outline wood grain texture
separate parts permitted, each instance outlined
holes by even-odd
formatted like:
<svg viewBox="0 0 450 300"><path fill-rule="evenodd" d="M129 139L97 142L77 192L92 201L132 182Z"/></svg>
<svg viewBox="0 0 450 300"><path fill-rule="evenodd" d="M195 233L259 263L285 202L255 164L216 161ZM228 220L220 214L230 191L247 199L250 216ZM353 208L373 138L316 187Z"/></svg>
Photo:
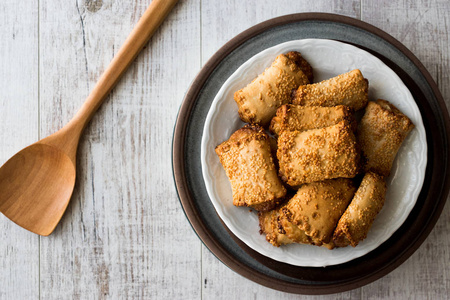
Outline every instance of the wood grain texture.
<svg viewBox="0 0 450 300"><path fill-rule="evenodd" d="M180 2L125 75L88 126L82 139L77 158L78 176L75 191L66 213L57 229L50 237L40 238L19 228L0 214L0 299L250 299L446 299L450 293L450 204L446 206L434 230L416 253L397 269L380 280L359 289L340 294L324 296L299 296L268 289L242 277L228 268L203 246L186 219L174 189L171 166L171 143L175 119L185 91L200 68L214 52L235 35L255 24L280 15L310 11L331 12L359 18L388 32L410 48L426 66L438 84L450 108L450 79L447 71L450 63L449 25L450 5L444 0L422 1L336 1L281 1L191 0ZM0 3L0 85L2 89L0 102L0 163L25 146L61 128L76 112L151 0L74 0L66 2L53 0L35 0L30 3L7 0Z"/></svg>
<svg viewBox="0 0 450 300"><path fill-rule="evenodd" d="M26 6L14 0L8 0L0 2L0 108L0 134L2 142L0 148L0 164L5 163L8 158L24 147L38 140L38 32L37 28L38 14L38 1L30 1ZM0 299L39 299L39 237L19 227L0 213Z"/></svg>
<svg viewBox="0 0 450 300"><path fill-rule="evenodd" d="M204 64L216 51L233 37L252 26L269 19L284 15L297 13L310 12L327 12L340 14L360 19L360 0L349 0L343 1L335 0L303 1L288 0L280 2L267 0L255 1L248 1L228 0L226 1L214 0L212 1L202 1L202 64Z"/></svg>
<svg viewBox="0 0 450 300"><path fill-rule="evenodd" d="M79 176L69 209L55 233L47 239L42 239L41 262L41 298L46 299L69 299L138 298L149 299L159 297L179 299L185 294L194 297L199 294L200 260L200 242L190 227L179 204L173 186L170 157L172 128L184 92L200 66L198 26L199 11L193 2L188 6L184 3L178 5L125 75L89 125L81 142L78 155ZM41 51L42 55L41 108L42 135L49 134L69 119L84 100L96 81L147 7L149 1L105 1L92 12L83 0L69 5L55 1L41 1ZM174 48L175 42L182 48Z"/></svg>
<svg viewBox="0 0 450 300"><path fill-rule="evenodd" d="M134 28L113 58L76 114L65 126L56 132L23 149L4 164L0 169L0 211L18 225L32 232L46 237L51 234L61 219L71 198L75 183L76 175L76 156L80 137L84 129L125 72L132 63L175 5L178 0L154 0L145 11Z"/></svg>

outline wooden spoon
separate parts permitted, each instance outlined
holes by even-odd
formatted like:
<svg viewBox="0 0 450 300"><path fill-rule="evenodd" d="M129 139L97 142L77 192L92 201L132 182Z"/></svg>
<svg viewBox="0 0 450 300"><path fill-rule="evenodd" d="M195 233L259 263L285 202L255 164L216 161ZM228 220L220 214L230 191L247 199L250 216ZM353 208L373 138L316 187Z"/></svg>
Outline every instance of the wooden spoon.
<svg viewBox="0 0 450 300"><path fill-rule="evenodd" d="M69 202L74 188L76 176L76 154L81 134L89 121L125 71L174 6L178 0L153 0L134 29L101 77L81 108L70 122L57 132L23 149L7 161L0 169L0 211L7 217L17 224L30 231L40 235L46 236L52 233L62 216Z"/></svg>

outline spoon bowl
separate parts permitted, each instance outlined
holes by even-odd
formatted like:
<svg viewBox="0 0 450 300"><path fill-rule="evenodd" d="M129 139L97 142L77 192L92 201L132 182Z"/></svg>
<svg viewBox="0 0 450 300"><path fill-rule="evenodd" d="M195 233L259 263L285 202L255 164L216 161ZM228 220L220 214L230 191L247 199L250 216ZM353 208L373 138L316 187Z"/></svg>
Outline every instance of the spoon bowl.
<svg viewBox="0 0 450 300"><path fill-rule="evenodd" d="M65 211L71 197L75 183L76 175L76 168L70 157L63 151L53 146L41 143L37 143L23 149L7 161L0 170L0 211L11 220L20 226L32 232L45 236L49 235L55 228Z"/></svg>

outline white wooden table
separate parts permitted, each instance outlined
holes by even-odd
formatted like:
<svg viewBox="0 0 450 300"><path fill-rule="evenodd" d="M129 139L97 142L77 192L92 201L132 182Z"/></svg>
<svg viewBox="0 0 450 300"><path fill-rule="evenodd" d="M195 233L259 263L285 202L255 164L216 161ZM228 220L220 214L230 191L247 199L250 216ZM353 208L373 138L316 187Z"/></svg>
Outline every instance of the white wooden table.
<svg viewBox="0 0 450 300"><path fill-rule="evenodd" d="M232 37L251 26L276 16L307 11L338 13L360 19L381 28L402 42L422 61L438 84L450 107L450 39L450 2L446 0L415 1L411 0L346 0L284 1L192 0L179 3L96 115L86 130L78 152L78 178L71 202L60 224L50 237L40 237L24 230L0 215L0 299L116 299L127 298L162 299L310 299L269 289L247 280L226 267L205 248L188 223L176 195L171 171L171 145L174 122L185 91L196 74L211 55ZM64 0L1 0L0 8L0 165L21 148L55 131L67 122L74 114L151 0ZM446 299L450 293L450 205L447 204L434 230L415 254L397 269L383 278L362 288L336 295L310 298L341 299Z"/></svg>

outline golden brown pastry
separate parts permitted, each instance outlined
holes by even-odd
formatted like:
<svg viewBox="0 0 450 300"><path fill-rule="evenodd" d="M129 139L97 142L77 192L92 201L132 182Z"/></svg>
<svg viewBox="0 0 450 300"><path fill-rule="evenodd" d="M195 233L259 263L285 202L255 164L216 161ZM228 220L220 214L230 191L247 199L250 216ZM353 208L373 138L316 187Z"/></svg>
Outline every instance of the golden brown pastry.
<svg viewBox="0 0 450 300"><path fill-rule="evenodd" d="M287 220L287 218L280 219L280 209L274 209L274 210L263 212L259 212L258 214L260 230L260 234L265 234L266 240L274 246L279 247L282 245L297 243L314 245L326 247L326 248L331 250L335 247L332 241L326 244L320 242L314 243L312 239L302 230L297 226Z"/></svg>
<svg viewBox="0 0 450 300"><path fill-rule="evenodd" d="M328 243L325 243L321 245L321 246L326 248L330 250L334 249L336 246L332 240Z"/></svg>
<svg viewBox="0 0 450 300"><path fill-rule="evenodd" d="M265 212L259 212L258 215L259 219L260 233L266 235L266 240L273 245L277 247L281 245L294 243L294 241L290 239L287 235L282 233L279 229L278 218L280 213L279 209L269 211Z"/></svg>
<svg viewBox="0 0 450 300"><path fill-rule="evenodd" d="M264 126L268 125L270 121L275 114L278 107L291 101L291 96L292 90L297 88L301 85L309 83L307 76L302 71L300 67L292 60L282 53L275 60L269 68L268 68L248 85L234 94L234 99L238 106L238 112L241 118L244 122L258 124Z"/></svg>
<svg viewBox="0 0 450 300"><path fill-rule="evenodd" d="M328 107L340 105L345 105L354 109L355 111L363 108L367 105L368 99L368 80L364 78L360 70L356 69L349 72L318 83L299 86L292 100L292 104L307 106L324 106Z"/></svg>
<svg viewBox="0 0 450 300"><path fill-rule="evenodd" d="M313 244L313 243L312 239L308 236L307 237L306 233L297 226L291 222L286 218L281 218L281 211L283 210L283 206L282 208L278 210L278 228L279 232L283 234L287 237L292 241L296 243L309 244Z"/></svg>
<svg viewBox="0 0 450 300"><path fill-rule="evenodd" d="M351 125L354 131L356 128L356 121L350 108L342 105L333 107L325 107L313 106L311 107L286 104L288 105L283 105L278 109L275 117L271 120L270 131L276 135L279 135L283 130L298 131L304 131L312 129L316 129L330 126L338 123L344 121Z"/></svg>
<svg viewBox="0 0 450 300"><path fill-rule="evenodd" d="M308 236L309 236L314 244L318 245L327 244L328 248L334 247L331 241L333 233L340 218L354 194L356 189L353 184L352 180L343 178L327 180L302 185L293 198L291 198L281 210L280 215L280 223L284 225L283 218L295 225Z"/></svg>
<svg viewBox="0 0 450 300"><path fill-rule="evenodd" d="M393 105L386 101L381 99L374 102L369 102L364 115L358 127L357 134L357 139L365 158L364 171L372 171L384 176L389 176L392 165L398 151L402 143L414 126L410 119L406 116Z"/></svg>
<svg viewBox="0 0 450 300"><path fill-rule="evenodd" d="M278 146L277 155L279 163L279 173L283 181L293 187L306 183L341 177L352 178L358 173L360 156L358 151L355 137L349 125L344 122L341 122L335 125L319 129L315 129L302 132L298 131L283 131L278 139Z"/></svg>
<svg viewBox="0 0 450 300"><path fill-rule="evenodd" d="M260 126L247 125L232 134L228 140L217 146L215 150L222 164L231 183L233 198L233 204L237 206L249 206L261 211L266 211L271 209L278 204L280 200L285 196L286 190L277 175L270 148L269 137Z"/></svg>
<svg viewBox="0 0 450 300"><path fill-rule="evenodd" d="M384 205L386 192L386 184L383 177L373 172L366 173L354 197L342 216L339 221L333 236L333 240L336 246L343 247L350 245L354 247L361 241L367 237L367 234L372 225L375 218Z"/></svg>
<svg viewBox="0 0 450 300"><path fill-rule="evenodd" d="M312 83L314 78L313 75L313 70L311 66L308 62L307 60L302 57L301 53L295 51L291 51L291 52L286 53L286 56L293 61L294 61L297 66L301 69L303 73L307 76L309 83Z"/></svg>

